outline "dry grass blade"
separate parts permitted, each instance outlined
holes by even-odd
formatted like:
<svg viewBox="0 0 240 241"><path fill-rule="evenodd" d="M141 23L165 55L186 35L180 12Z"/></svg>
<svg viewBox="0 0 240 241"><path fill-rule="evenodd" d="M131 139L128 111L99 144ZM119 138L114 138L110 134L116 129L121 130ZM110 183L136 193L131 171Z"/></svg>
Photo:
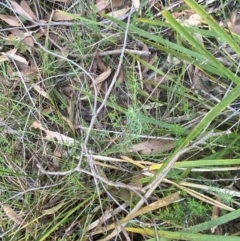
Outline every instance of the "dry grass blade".
<svg viewBox="0 0 240 241"><path fill-rule="evenodd" d="M150 204L149 205L138 210L138 211L131 214L120 220L119 221L120 224L123 224L133 219L138 216L145 214L154 210L156 210L162 207L167 206L171 204L179 199L179 192L176 192L155 202ZM93 232L93 234L97 234L106 231L116 228L117 228L116 224L111 224L104 228L103 228L100 230ZM115 236L116 233L114 231L114 235L108 236L104 239L100 240L102 241L106 241Z"/></svg>
<svg viewBox="0 0 240 241"><path fill-rule="evenodd" d="M230 211L234 211L236 209L229 207L229 206L222 203L207 196L200 193L196 191L182 186L178 184L167 179L164 179L164 182L172 184L185 191L192 196L202 201L210 204L214 206L217 206L223 209Z"/></svg>
<svg viewBox="0 0 240 241"><path fill-rule="evenodd" d="M93 222L87 227L87 231L89 231L95 228L97 229L97 227L104 223L109 219L113 217L112 216L117 214L127 207L127 203L124 203L124 204L114 210L106 210L104 214L98 219Z"/></svg>
<svg viewBox="0 0 240 241"><path fill-rule="evenodd" d="M240 192L236 190L232 190L224 188L211 187L204 185L192 183L187 182L183 181L182 180L179 184L183 186L191 187L196 188L203 190L204 190L208 191L212 193L213 192L219 193L220 195L220 193L225 194L223 193L230 195L228 196L240 197Z"/></svg>

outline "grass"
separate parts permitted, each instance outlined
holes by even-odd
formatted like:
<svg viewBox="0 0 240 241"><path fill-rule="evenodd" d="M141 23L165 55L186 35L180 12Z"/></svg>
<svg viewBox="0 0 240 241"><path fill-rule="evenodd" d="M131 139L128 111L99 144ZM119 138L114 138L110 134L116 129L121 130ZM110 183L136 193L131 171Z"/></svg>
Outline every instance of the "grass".
<svg viewBox="0 0 240 241"><path fill-rule="evenodd" d="M132 12L129 19L120 20L106 14L113 11L109 8L97 14L95 2L84 2L64 4L38 1L29 5L36 16L46 17L54 8L67 12L74 21L54 22L43 27L45 33L41 35L37 27L31 29L35 46L30 46L18 36L28 33L24 28L20 34L15 31L9 44L10 32L8 23L1 21L1 56L15 48L16 54L30 62L25 65L11 56L6 60L0 58L0 180L1 188L0 205L0 237L4 240L103 240L160 240L206 240L238 240L239 232L235 226L239 219L238 167L240 162L239 155L239 119L238 106L240 89L239 68L239 36L220 26L216 20L223 20L230 15L234 6L228 5L210 16L195 1L184 0L184 8L174 7L172 12L165 10L157 18L155 9L143 4L141 11ZM178 13L184 9L193 9L209 27L184 26L178 22L173 14ZM142 56L129 52L99 56L103 52L124 49L150 51L151 56ZM106 71L109 67L112 73L98 85L93 83ZM13 8L2 5L1 13L14 16ZM143 145L137 151L133 151L137 144ZM24 24L28 26L32 22L25 20Z"/></svg>

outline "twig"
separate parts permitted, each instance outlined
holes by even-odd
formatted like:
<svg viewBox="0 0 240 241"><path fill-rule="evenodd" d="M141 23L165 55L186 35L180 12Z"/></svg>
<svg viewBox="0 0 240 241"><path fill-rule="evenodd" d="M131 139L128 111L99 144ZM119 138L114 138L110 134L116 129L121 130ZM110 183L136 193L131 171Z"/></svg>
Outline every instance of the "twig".
<svg viewBox="0 0 240 241"><path fill-rule="evenodd" d="M107 185L109 186L113 186L117 188L124 188L135 192L138 191L143 191L142 188L126 184L119 182L114 182L106 178L95 173L94 174L86 170L81 168L77 168L63 172L57 172L47 171L39 164L37 164L38 169L39 167L40 172L44 174L51 175L65 176L73 173L77 171L77 172L81 172L97 178Z"/></svg>
<svg viewBox="0 0 240 241"><path fill-rule="evenodd" d="M130 23L131 16L133 12L133 8L131 8L128 18L125 32L123 45L122 50L120 57L118 66L116 71L113 77L110 85L101 104L97 110L96 110L91 119L91 124L90 122L89 128L86 134L86 137L82 146L84 150L88 151L87 150L87 144L90 137L91 132L96 120L96 119L100 112L106 104L107 101L110 94L111 94L113 87L114 87L121 69L124 56L124 52L126 48L128 35L128 31ZM80 168L84 152L82 152L80 158L77 168ZM93 82L93 85L96 90L96 85L94 80ZM97 93L95 93L96 95L97 97Z"/></svg>
<svg viewBox="0 0 240 241"><path fill-rule="evenodd" d="M18 131L15 130L10 127L2 120L0 120L0 127L4 127L5 128L4 132L7 132L5 133L10 134L18 136L20 135Z"/></svg>
<svg viewBox="0 0 240 241"><path fill-rule="evenodd" d="M157 136L143 135L139 135L141 134L137 135L137 138L153 139L160 140L170 140L175 141L179 139L175 138L162 136ZM92 128L92 130L99 132L104 132L104 133L120 135L120 136L125 134L124 132L114 131L103 129ZM79 128L84 130L88 130L89 128L90 127L80 126L82 125L79 125L75 126L75 128ZM128 133L128 136L135 137L136 137L136 134Z"/></svg>
<svg viewBox="0 0 240 241"><path fill-rule="evenodd" d="M15 30L17 29L18 30L24 30L28 29L27 30L38 27L42 27L55 26L69 26L84 25L83 22L74 23L72 22L54 22L54 21L49 24L50 23L40 23L34 22L34 24L29 26L15 27L0 29L0 32Z"/></svg>
<svg viewBox="0 0 240 241"><path fill-rule="evenodd" d="M6 200L5 199L4 203L13 199L15 199L19 196L24 195L28 192L30 192L38 190L50 188L51 189L56 186L58 186L62 184L62 182L58 182L60 183L45 186L41 187L36 187L25 190L22 192L17 193L16 195L12 196Z"/></svg>
<svg viewBox="0 0 240 241"><path fill-rule="evenodd" d="M143 51L137 50L125 49L124 51L121 49L117 49L119 50L114 50L102 52L94 53L95 54L90 54L82 55L82 56L79 54L69 54L69 56L74 57L90 58L94 57L97 54L100 56L115 55L118 55L122 53L122 52L126 53L137 54L135 55L145 56L149 56L151 53L148 51Z"/></svg>

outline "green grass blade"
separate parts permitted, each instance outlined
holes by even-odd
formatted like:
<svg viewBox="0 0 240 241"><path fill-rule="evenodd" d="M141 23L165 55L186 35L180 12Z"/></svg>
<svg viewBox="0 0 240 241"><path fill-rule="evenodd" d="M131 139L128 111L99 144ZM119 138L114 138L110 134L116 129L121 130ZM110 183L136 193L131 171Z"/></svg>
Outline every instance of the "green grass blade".
<svg viewBox="0 0 240 241"><path fill-rule="evenodd" d="M218 115L228 106L240 95L240 85L239 85L233 89L228 95L211 110L208 113L199 123L190 133L176 149L170 156L168 159L160 169L157 173L158 174L164 170L164 169L179 152L183 149L196 137L200 134L203 129L207 127L210 122Z"/></svg>
<svg viewBox="0 0 240 241"><path fill-rule="evenodd" d="M185 3L191 8L199 14L210 27L213 30L217 33L219 37L232 47L233 50L239 55L240 55L240 50L239 46L230 34L226 32L223 28L218 25L215 21L207 12L203 10L201 6L198 5L195 1L191 0L184 0Z"/></svg>
<svg viewBox="0 0 240 241"><path fill-rule="evenodd" d="M175 168L179 168L196 167L194 168L203 167L211 167L215 166L222 167L220 166L240 165L240 159L208 159L206 160L199 160L187 161L183 161L175 163L173 167ZM157 168L158 166L160 167L163 165L159 164L155 164L157 165L152 165L152 167ZM152 168L151 169L152 171Z"/></svg>
<svg viewBox="0 0 240 241"><path fill-rule="evenodd" d="M148 45L152 46L159 50L167 53L171 55L171 56L175 56L175 57L188 62L191 63L199 68L207 71L213 74L223 77L225 77L225 74L223 74L216 68L206 63L204 63L182 53L178 51L173 50L163 46L142 38L137 38ZM141 61L141 59L139 58L140 60L138 61Z"/></svg>
<svg viewBox="0 0 240 241"><path fill-rule="evenodd" d="M205 58L200 54L196 52L184 47L164 39L159 35L148 34L150 33L146 31L136 27L130 24L129 27L129 31L131 31L138 34L138 35L143 37L147 39L150 39L158 43L160 43L170 49L174 49L194 58L200 61L206 61L206 58ZM126 23L123 22L107 15L104 15L106 18L112 21L120 26L125 28L126 27Z"/></svg>
<svg viewBox="0 0 240 241"><path fill-rule="evenodd" d="M86 203L91 202L89 201L93 198L91 197L90 197L72 209L67 213L66 212L66 216L58 222L52 227L41 234L41 236L40 236L35 240L38 241L42 241L49 237L51 233L55 231L59 226L66 222L69 217L75 212L81 208Z"/></svg>
<svg viewBox="0 0 240 241"><path fill-rule="evenodd" d="M240 82L240 81L239 77L235 76L233 72L223 66L209 51L207 51L205 47L200 43L187 31L185 27L184 27L178 22L175 19L168 11L163 11L163 15L166 19L172 26L176 31L180 33L196 50L209 61L209 64L214 66L215 67L224 75L230 80L231 80L237 84L239 84Z"/></svg>
<svg viewBox="0 0 240 241"><path fill-rule="evenodd" d="M210 221L199 224L188 228L183 230L182 232L189 232L194 233L203 231L208 230L213 227L220 225L221 225L230 221L231 221L240 217L240 209L233 211L223 216Z"/></svg>
<svg viewBox="0 0 240 241"><path fill-rule="evenodd" d="M239 237L226 236L214 235L199 234L189 233L183 233L175 231L176 232L174 232L159 230L157 232L160 237L169 238L179 240L199 241L209 241L207 240L216 241L239 241ZM153 236L151 237L155 237L156 236L156 232L154 229L146 228L135 228L127 227L126 230L134 233L138 233Z"/></svg>

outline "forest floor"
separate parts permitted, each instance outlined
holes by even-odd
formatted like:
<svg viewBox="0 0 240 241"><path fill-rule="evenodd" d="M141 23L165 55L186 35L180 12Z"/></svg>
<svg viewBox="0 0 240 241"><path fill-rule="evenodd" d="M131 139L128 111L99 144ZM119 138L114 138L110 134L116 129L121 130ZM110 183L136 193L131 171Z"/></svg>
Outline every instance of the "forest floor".
<svg viewBox="0 0 240 241"><path fill-rule="evenodd" d="M110 0L86 1L82 0L28 1L7 1L0 1L0 208L0 240L7 241L50 240L73 241L143 240L147 241L196 240L238 241L240 234L240 137L239 133L240 79L239 68L240 44L240 20L237 9L239 1L204 1Z"/></svg>

